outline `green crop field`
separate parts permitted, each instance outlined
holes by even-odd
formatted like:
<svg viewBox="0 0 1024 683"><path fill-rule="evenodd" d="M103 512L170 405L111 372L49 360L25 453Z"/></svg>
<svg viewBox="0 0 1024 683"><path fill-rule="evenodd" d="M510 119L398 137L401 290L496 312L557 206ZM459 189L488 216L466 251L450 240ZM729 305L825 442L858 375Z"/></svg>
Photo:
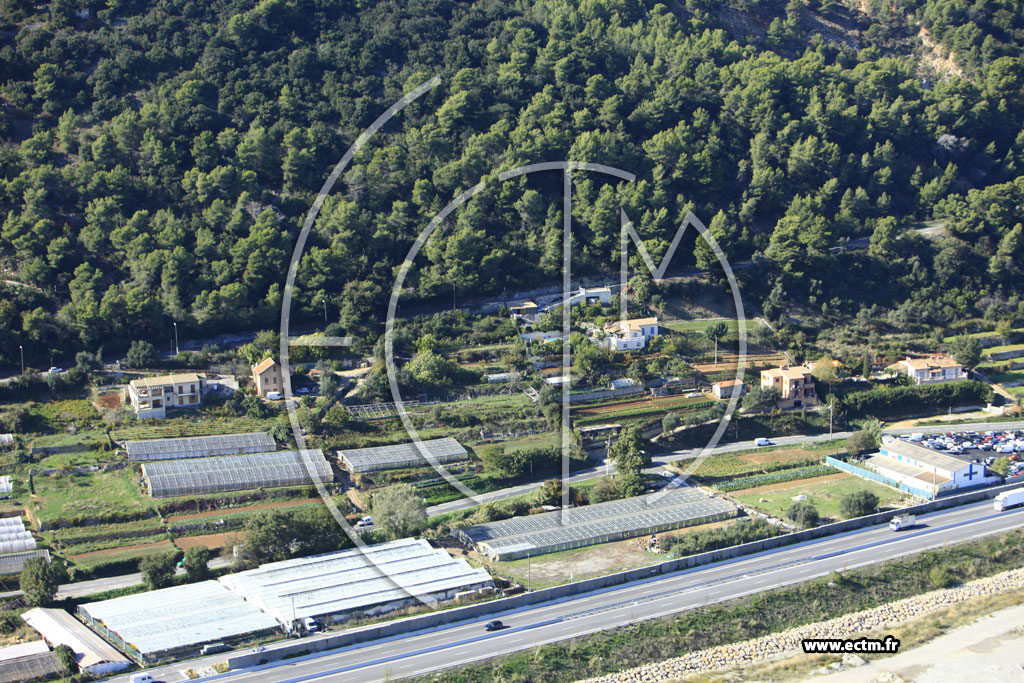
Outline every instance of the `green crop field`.
<svg viewBox="0 0 1024 683"><path fill-rule="evenodd" d="M36 493L33 514L44 521L60 518L89 517L94 515L101 519L104 514L137 513L154 508L154 502L140 492L134 480L136 476L132 468L115 471L80 474L62 473L55 476L36 475L33 479Z"/></svg>

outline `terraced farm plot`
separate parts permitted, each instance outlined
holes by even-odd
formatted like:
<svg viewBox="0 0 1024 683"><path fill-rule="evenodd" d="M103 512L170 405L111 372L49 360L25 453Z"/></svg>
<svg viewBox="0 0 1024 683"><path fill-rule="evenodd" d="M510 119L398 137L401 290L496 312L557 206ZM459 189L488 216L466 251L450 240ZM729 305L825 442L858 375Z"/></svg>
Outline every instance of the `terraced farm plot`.
<svg viewBox="0 0 1024 683"><path fill-rule="evenodd" d="M738 321L735 319L696 319L692 320L675 320L659 322L659 325L674 331L685 333L694 333L703 334L705 329L711 325L721 322L725 323L728 329L728 334L733 335L738 333ZM747 326L748 334L752 324L748 322Z"/></svg>
<svg viewBox="0 0 1024 683"><path fill-rule="evenodd" d="M572 409L574 425L585 426L610 422L627 422L659 416L671 411L686 411L706 408L716 403L717 399L705 396L689 398L682 396L670 396L666 397L654 398L647 397L636 400Z"/></svg>
<svg viewBox="0 0 1024 683"><path fill-rule="evenodd" d="M147 543L95 551L81 554L70 555L66 556L77 566L85 568L114 561L133 558L139 558L150 555L174 552L175 548L170 540L162 540L154 543Z"/></svg>
<svg viewBox="0 0 1024 683"><path fill-rule="evenodd" d="M267 426L266 420L242 416L232 417L213 417L194 413L170 417L155 424L136 423L111 432L112 438L116 441L212 435L233 434L263 431Z"/></svg>
<svg viewBox="0 0 1024 683"><path fill-rule="evenodd" d="M787 449L725 453L711 455L702 462L692 474L698 477L714 478L733 477L762 472L773 465L788 464L795 464L820 458L813 451L796 448ZM673 469L681 471L688 465L687 460L676 464Z"/></svg>

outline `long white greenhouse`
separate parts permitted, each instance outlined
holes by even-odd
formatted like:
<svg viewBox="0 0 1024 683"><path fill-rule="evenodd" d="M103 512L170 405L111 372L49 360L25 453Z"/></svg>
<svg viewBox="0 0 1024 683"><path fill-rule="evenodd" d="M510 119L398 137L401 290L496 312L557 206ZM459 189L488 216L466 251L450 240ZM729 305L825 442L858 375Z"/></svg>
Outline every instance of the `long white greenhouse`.
<svg viewBox="0 0 1024 683"><path fill-rule="evenodd" d="M481 553L498 560L509 560L571 549L723 520L736 516L738 508L725 500L711 497L694 488L681 488L650 495L521 517L454 530L452 534L467 544L474 545Z"/></svg>
<svg viewBox="0 0 1024 683"><path fill-rule="evenodd" d="M278 621L216 581L210 580L80 605L78 611L84 621L105 638L134 659L145 665L197 652L203 644L215 642L233 644L281 629Z"/></svg>
<svg viewBox="0 0 1024 683"><path fill-rule="evenodd" d="M156 460L165 460L268 452L276 450L277 446L275 441L269 434L260 432L238 434L127 441L123 444L129 460L138 462Z"/></svg>
<svg viewBox="0 0 1024 683"><path fill-rule="evenodd" d="M146 462L142 466L143 477L152 497L169 497L252 489L308 485L314 483L313 474L322 482L334 481L333 472L321 449L308 449L301 451L284 451L254 454Z"/></svg>
<svg viewBox="0 0 1024 683"><path fill-rule="evenodd" d="M337 453L343 465L351 472L367 472L392 469L429 466L430 462L424 453L428 454L439 463L448 463L466 459L468 454L465 448L454 438L447 437L438 439L357 449L341 450Z"/></svg>
<svg viewBox="0 0 1024 683"><path fill-rule="evenodd" d="M376 615L417 603L416 595L426 595L437 600L451 598L455 593L493 586L492 580L486 570L472 567L463 559L454 558L442 549L434 549L426 540L410 538L371 546L364 549L351 549L328 554L267 564L255 569L221 577L220 582L286 625L306 617L329 618L336 622L344 621L357 614Z"/></svg>

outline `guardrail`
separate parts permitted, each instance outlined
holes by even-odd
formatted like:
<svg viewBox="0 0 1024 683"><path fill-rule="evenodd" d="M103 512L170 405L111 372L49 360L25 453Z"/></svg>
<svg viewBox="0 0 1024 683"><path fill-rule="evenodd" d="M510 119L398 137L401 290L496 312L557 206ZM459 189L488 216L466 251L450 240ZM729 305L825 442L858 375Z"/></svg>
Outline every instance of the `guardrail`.
<svg viewBox="0 0 1024 683"><path fill-rule="evenodd" d="M477 620L497 613L570 597L618 585L798 543L865 527L886 524L896 514L922 514L993 498L1002 491L1016 488L1017 484L1010 484L943 498L917 505L820 526L814 528L672 560L649 566L489 601L396 620L382 624L362 627L318 639L285 644L259 652L239 654L227 658L227 664L233 671L271 662L339 648L457 622Z"/></svg>

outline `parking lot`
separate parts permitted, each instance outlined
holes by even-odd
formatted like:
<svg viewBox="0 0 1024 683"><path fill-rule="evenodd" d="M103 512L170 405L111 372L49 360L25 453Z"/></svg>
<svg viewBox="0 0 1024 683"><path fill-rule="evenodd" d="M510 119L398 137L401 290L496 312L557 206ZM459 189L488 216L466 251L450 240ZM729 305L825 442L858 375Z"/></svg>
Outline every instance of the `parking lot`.
<svg viewBox="0 0 1024 683"><path fill-rule="evenodd" d="M1010 461L1008 476L1024 472L1024 430L993 430L984 432L968 431L952 431L941 434L930 434L916 433L898 436L899 439L962 458L966 461L972 461L991 465L999 457L1007 457Z"/></svg>

